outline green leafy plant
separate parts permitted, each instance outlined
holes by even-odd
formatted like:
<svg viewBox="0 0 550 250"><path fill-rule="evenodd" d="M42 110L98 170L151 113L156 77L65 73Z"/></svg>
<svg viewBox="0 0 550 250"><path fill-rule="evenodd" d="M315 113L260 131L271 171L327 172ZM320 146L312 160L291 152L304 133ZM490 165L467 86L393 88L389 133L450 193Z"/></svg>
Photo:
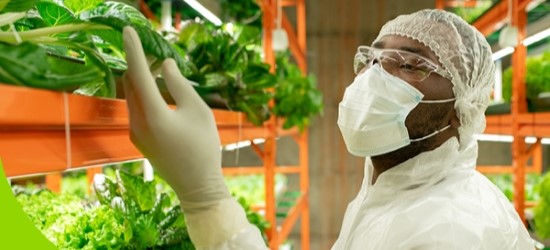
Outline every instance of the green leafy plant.
<svg viewBox="0 0 550 250"><path fill-rule="evenodd" d="M56 1L30 1L12 0L0 8L0 73L0 82L11 84L66 91L81 88L79 92L85 94L112 97L116 95L115 80L113 70L125 70L122 46L122 29L127 25L135 28L150 59L153 70L166 58L174 58L182 72L186 72L188 68L184 61L170 44L152 29L148 21L139 11L128 5L118 2L105 2L98 0L78 1L74 0Z"/></svg>
<svg viewBox="0 0 550 250"><path fill-rule="evenodd" d="M140 177L133 176L122 171L116 171L116 182L105 175L96 175L94 182L94 189L100 203L112 207L115 217L122 221L126 228L124 237L128 240L130 247L136 249L166 248L193 249L185 226L183 214L179 205L171 206L171 202L167 194L161 193L157 193L155 181L145 181Z"/></svg>
<svg viewBox="0 0 550 250"><path fill-rule="evenodd" d="M256 44L254 38L259 38L260 30L245 28L233 36L221 29L200 23L189 22L182 30L179 36L179 41L175 44L185 52L190 61L191 74L185 76L199 85L194 88L202 95L215 93L220 95L226 101L229 109L244 112L252 123L259 125L270 117L268 103L272 96L268 89L274 87L276 83L275 75L269 73L269 65L261 62L259 54L246 46Z"/></svg>
<svg viewBox="0 0 550 250"><path fill-rule="evenodd" d="M526 83L526 97L529 105L536 99L537 99L540 93L550 91L550 52L544 52L543 54L533 57L528 57L526 67L527 68L525 81ZM503 72L503 98L506 102L510 103L512 92L512 76L513 74L511 66ZM533 107L529 106L531 111Z"/></svg>
<svg viewBox="0 0 550 250"><path fill-rule="evenodd" d="M534 217L535 231L537 235L543 239L547 239L550 238L550 173L546 173L542 178L541 182L539 184L539 191L540 199L538 203L534 209Z"/></svg>
<svg viewBox="0 0 550 250"><path fill-rule="evenodd" d="M316 78L312 75L304 76L296 64L290 62L288 53L282 53L277 55L277 71L278 83L275 89L275 104L273 109L273 113L278 116L286 119L282 127L286 129L296 126L301 130L309 126L311 117L318 114L322 113L323 107L322 93L317 88L317 83Z"/></svg>
<svg viewBox="0 0 550 250"><path fill-rule="evenodd" d="M512 174L486 174L485 176L502 191L507 198L511 201L513 200L513 178ZM526 174L525 200L530 201L537 201L539 198L539 183L542 177L538 174L532 173Z"/></svg>
<svg viewBox="0 0 550 250"><path fill-rule="evenodd" d="M231 22L249 25L254 27L261 28L262 23L261 22L262 11L256 0L220 0L221 18L226 22Z"/></svg>
<svg viewBox="0 0 550 250"><path fill-rule="evenodd" d="M201 23L189 22L180 32L178 41L172 44L153 29L150 23L139 11L124 3L98 0L79 1L75 0L54 1L46 0L25 1L11 0L0 4L0 75L0 82L10 84L64 91L73 91L78 94L109 97L116 97L116 80L126 69L121 32L126 25L135 28L141 40L152 70L157 70L165 58L174 58L182 74L196 83L195 90L214 108L219 107L244 112L253 124L260 125L273 114L286 118L283 128L297 126L303 130L309 123L310 117L322 111L322 100L313 76L302 77L297 67L286 59L279 59L280 68L275 75L270 72L270 66L262 61L261 31L257 26L230 24L219 27ZM254 1L244 1L241 7L250 4L256 6L254 12L260 10ZM275 105L271 111L268 103L275 98Z"/></svg>
<svg viewBox="0 0 550 250"><path fill-rule="evenodd" d="M69 172L64 174L61 182L61 194L67 194L74 195L82 199L86 199L89 198L88 192L89 188L89 182L88 184L87 174L83 171L77 171L73 172Z"/></svg>
<svg viewBox="0 0 550 250"><path fill-rule="evenodd" d="M118 249L127 244L123 236L124 232L124 228L108 206L90 206L87 202L82 202L81 198L70 194L57 195L47 190L27 189L16 189L16 198L35 226L52 242L60 249Z"/></svg>
<svg viewBox="0 0 550 250"><path fill-rule="evenodd" d="M246 204L249 204L253 206L265 206L265 176L262 174L256 174L252 175L233 175L224 177L226 185L227 185L230 192L236 196L246 197ZM288 182L287 177L283 174L275 174L275 192L276 200L286 188Z"/></svg>
<svg viewBox="0 0 550 250"><path fill-rule="evenodd" d="M62 194L55 194L45 189L41 189L31 185L26 187L14 186L13 190L19 202L31 220L43 233L50 240L60 249L195 249L189 238L183 214L174 191L161 179L157 176L154 181L144 181L138 172L135 163L127 163L119 166L109 168L108 175L102 174L96 175L93 185L95 196L89 196L82 198L79 193L72 190L64 189ZM248 220L263 232L270 225L263 216L251 209L249 201L239 196L238 200L245 210ZM82 174L68 174L72 187L87 186L87 181ZM130 174L117 168L130 170L135 173ZM64 179L63 184L67 183Z"/></svg>
<svg viewBox="0 0 550 250"><path fill-rule="evenodd" d="M472 23L485 13L488 10L492 7L494 1L477 1L476 6L472 7L455 7L450 9L450 11L456 14L461 17L466 21L469 23Z"/></svg>

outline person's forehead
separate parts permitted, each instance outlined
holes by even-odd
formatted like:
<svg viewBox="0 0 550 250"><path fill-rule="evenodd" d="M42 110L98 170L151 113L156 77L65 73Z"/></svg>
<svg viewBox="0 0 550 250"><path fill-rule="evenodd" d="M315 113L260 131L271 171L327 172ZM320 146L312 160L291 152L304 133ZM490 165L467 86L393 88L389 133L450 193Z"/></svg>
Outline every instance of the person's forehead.
<svg viewBox="0 0 550 250"><path fill-rule="evenodd" d="M440 64L438 59L434 52L429 48L423 44L413 39L407 37L396 35L385 35L376 42L372 44L372 47L378 48L391 49L397 49L412 52L419 55L423 56L431 60L436 64Z"/></svg>

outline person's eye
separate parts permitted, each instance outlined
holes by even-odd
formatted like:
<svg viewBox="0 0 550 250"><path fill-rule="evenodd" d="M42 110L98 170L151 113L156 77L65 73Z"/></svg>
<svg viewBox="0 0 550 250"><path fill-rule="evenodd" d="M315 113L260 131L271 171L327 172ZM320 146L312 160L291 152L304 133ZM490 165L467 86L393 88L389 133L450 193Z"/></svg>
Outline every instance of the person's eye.
<svg viewBox="0 0 550 250"><path fill-rule="evenodd" d="M412 64L409 64L405 62L401 64L400 67L401 70L407 73L417 73L418 71L422 71L421 69L416 66Z"/></svg>

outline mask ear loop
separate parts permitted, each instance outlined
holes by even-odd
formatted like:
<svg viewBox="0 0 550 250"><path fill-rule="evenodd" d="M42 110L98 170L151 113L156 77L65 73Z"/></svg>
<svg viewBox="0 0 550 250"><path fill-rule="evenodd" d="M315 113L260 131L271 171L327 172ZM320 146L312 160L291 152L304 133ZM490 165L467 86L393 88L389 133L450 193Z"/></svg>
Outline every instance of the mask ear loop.
<svg viewBox="0 0 550 250"><path fill-rule="evenodd" d="M456 97L454 98L439 100L421 100L420 103L428 103L426 104L435 103L444 103L451 102L456 100Z"/></svg>
<svg viewBox="0 0 550 250"><path fill-rule="evenodd" d="M446 126L439 130L437 130L434 132L430 134L420 138L414 139L410 139L411 142L416 142L424 140L434 136L439 133L451 127L450 123L449 125Z"/></svg>
<svg viewBox="0 0 550 250"><path fill-rule="evenodd" d="M68 171L72 165L72 148L71 137L70 116L70 111L69 107L68 94L65 92L63 92L64 112L65 127L66 147L66 158L67 164L66 168Z"/></svg>

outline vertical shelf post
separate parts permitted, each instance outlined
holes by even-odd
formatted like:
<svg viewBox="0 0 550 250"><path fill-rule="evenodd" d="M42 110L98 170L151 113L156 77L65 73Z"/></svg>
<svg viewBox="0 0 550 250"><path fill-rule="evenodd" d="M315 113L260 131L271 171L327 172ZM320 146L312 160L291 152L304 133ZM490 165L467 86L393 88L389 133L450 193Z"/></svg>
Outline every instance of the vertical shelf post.
<svg viewBox="0 0 550 250"><path fill-rule="evenodd" d="M435 3L435 8L437 9L444 10L445 6L445 0L436 0Z"/></svg>
<svg viewBox="0 0 550 250"><path fill-rule="evenodd" d="M60 193L61 191L61 189L62 173L58 172L54 172L56 173L51 173L46 175L45 178L46 187L50 190L55 193Z"/></svg>
<svg viewBox="0 0 550 250"><path fill-rule="evenodd" d="M274 116L263 126L267 126L268 134L264 145L263 158L265 173L266 199L266 209L265 207L266 218L271 225L266 231L269 241L269 247L272 249L278 249L285 236L289 229L286 222L281 228L277 224L276 217L275 182L274 178L276 170L276 138L278 135L278 121ZM295 32L284 12L280 13L282 17L282 24L289 36L291 52L296 60L300 69L305 76L307 73L307 65L305 57L306 45L306 25L305 0L296 0L296 1L280 3L284 6L295 5L297 13L297 28ZM298 136L297 141L299 148L299 161L300 191L303 198L301 204L298 209L301 216L301 249L305 250L309 250L309 206L307 197L309 185L308 172L308 141L307 131ZM278 0L262 0L260 3L263 13L263 41L265 62L271 65L270 72L275 72L276 63L274 50L272 46L273 40L272 34L279 9L277 8ZM274 100L271 100L270 105L274 105Z"/></svg>
<svg viewBox="0 0 550 250"><path fill-rule="evenodd" d="M299 137L298 141L300 160L299 159L300 173L300 189L301 193L305 198L304 203L304 208L301 214L301 250L309 250L310 246L310 232L309 209L309 177L308 168L309 164L308 145L308 132L306 129Z"/></svg>
<svg viewBox="0 0 550 250"><path fill-rule="evenodd" d="M302 53L301 55L305 58L306 54L307 45L306 42L306 10L305 1L303 0L298 0L296 7L297 21L297 33L298 41L299 49L300 47ZM301 66L302 73L307 73L307 60L304 59L304 64L302 68Z"/></svg>
<svg viewBox="0 0 550 250"><path fill-rule="evenodd" d="M277 236L278 236L276 216L274 181L276 158L276 143L275 139L276 135L276 119L272 117L268 122L264 125L268 127L268 134L264 146L263 160L265 169L265 185L266 199L265 216L270 225L266 232L269 242L269 247L272 249L278 249L277 243L278 241ZM274 74L276 65L275 58L275 54L272 46L273 44L273 36L274 22L277 9L275 0L262 0L261 5L263 16L263 45L265 61L271 66L270 71ZM273 106L273 99L269 104Z"/></svg>
<svg viewBox="0 0 550 250"><path fill-rule="evenodd" d="M525 206L525 166L527 158L525 141L525 137L519 134L520 126L520 115L527 112L525 89L526 61L526 47L522 43L526 35L526 13L525 6L520 5L519 0L512 0L512 20L511 24L518 28L518 35L517 39L518 43L513 53L512 58L513 77L512 80L512 102L511 106L512 128L512 133L514 140L512 143L512 160L514 171L514 179L513 177L514 191L513 196L515 208L519 215L521 220L525 222L525 216L524 212Z"/></svg>

